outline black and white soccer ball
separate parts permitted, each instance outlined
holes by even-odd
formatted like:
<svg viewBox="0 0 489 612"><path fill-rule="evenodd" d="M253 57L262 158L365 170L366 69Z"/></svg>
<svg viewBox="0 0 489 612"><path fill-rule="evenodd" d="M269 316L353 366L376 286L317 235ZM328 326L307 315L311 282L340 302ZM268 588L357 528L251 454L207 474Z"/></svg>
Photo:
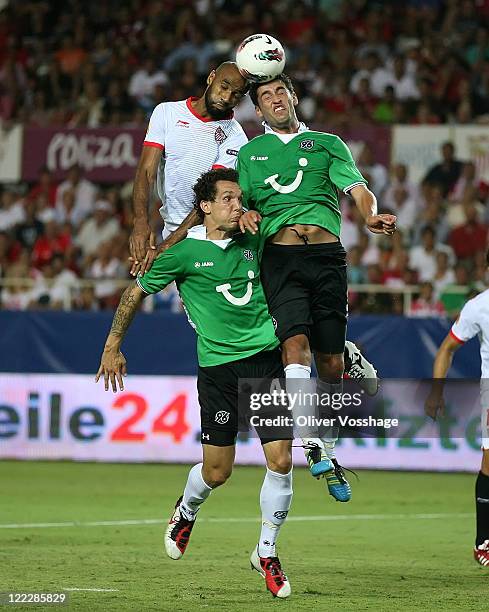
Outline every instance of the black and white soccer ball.
<svg viewBox="0 0 489 612"><path fill-rule="evenodd" d="M244 39L239 46L236 53L236 62L241 75L249 81L262 83L272 80L282 73L284 69L286 60L284 49L279 41L271 36L266 34L254 34Z"/></svg>

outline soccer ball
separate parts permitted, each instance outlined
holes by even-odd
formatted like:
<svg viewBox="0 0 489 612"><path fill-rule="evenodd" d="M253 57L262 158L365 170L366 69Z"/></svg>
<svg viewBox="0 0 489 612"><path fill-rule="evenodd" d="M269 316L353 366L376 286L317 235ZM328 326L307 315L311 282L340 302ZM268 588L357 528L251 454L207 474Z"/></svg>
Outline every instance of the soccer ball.
<svg viewBox="0 0 489 612"><path fill-rule="evenodd" d="M236 61L239 71L243 77L250 81L262 83L273 79L282 73L284 68L286 59L284 50L280 42L276 39L266 34L254 34L244 39L238 47L236 55Z"/></svg>

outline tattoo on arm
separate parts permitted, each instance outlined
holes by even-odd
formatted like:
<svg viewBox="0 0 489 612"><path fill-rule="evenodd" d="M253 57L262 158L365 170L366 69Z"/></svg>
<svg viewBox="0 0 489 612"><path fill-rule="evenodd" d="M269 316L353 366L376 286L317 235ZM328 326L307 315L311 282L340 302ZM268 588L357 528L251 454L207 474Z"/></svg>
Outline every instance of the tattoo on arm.
<svg viewBox="0 0 489 612"><path fill-rule="evenodd" d="M127 287L122 296L119 304L115 313L110 332L110 334L121 337L124 336L138 308L142 301L143 296L138 286L134 283Z"/></svg>

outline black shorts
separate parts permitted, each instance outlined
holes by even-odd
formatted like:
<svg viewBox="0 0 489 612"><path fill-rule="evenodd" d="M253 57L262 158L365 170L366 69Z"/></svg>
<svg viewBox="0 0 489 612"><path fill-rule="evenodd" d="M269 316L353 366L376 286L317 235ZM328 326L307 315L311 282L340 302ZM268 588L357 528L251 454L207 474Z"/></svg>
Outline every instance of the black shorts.
<svg viewBox="0 0 489 612"><path fill-rule="evenodd" d="M280 349L264 351L247 358L215 366L199 367L198 374L198 395L201 412L201 443L218 446L227 446L235 444L237 434L240 429L248 429L246 425L246 419L249 414L249 395L238 390L238 383L240 379L283 379L284 375ZM263 443L284 439L294 439L290 429L286 432L274 430L262 431L256 427L257 433ZM285 408L281 410L275 410L274 415L282 414L290 418L290 412Z"/></svg>
<svg viewBox="0 0 489 612"><path fill-rule="evenodd" d="M347 295L346 253L340 242L310 245L277 245L268 243L264 250L261 265L261 277L270 313L273 317L277 335L281 342L295 335L304 334L308 337L312 349L327 354L340 354L344 352L348 311Z"/></svg>

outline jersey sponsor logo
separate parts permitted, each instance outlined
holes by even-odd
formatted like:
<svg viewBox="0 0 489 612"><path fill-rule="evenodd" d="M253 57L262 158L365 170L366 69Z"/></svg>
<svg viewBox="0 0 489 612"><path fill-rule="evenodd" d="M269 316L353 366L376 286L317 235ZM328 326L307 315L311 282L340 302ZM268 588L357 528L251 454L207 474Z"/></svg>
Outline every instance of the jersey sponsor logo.
<svg viewBox="0 0 489 612"><path fill-rule="evenodd" d="M189 122L181 120L178 120L176 124L176 126L188 128L190 124L189 123Z"/></svg>
<svg viewBox="0 0 489 612"><path fill-rule="evenodd" d="M215 422L219 424L225 424L229 421L230 415L230 413L226 411L221 410L216 413L215 418Z"/></svg>
<svg viewBox="0 0 489 612"><path fill-rule="evenodd" d="M232 304L238 306L243 306L247 304L250 300L252 296L253 290L251 280L247 284L247 288L245 294L241 297L236 297L230 293L231 285L230 283L226 283L218 286L216 286L216 291L223 294L224 298ZM253 279L255 275L253 271L249 270L248 273L248 278Z"/></svg>
<svg viewBox="0 0 489 612"><path fill-rule="evenodd" d="M314 140L307 139L300 142L300 149L307 150L311 150L314 146Z"/></svg>
<svg viewBox="0 0 489 612"><path fill-rule="evenodd" d="M212 267L214 266L214 262L210 261L201 261L203 262L196 261L194 265L195 268L206 267Z"/></svg>
<svg viewBox="0 0 489 612"><path fill-rule="evenodd" d="M238 150L232 149L227 149L226 152L228 155L237 156L238 154Z"/></svg>
<svg viewBox="0 0 489 612"><path fill-rule="evenodd" d="M258 156L252 155L251 157L250 155L250 160L253 161L264 161L268 160L268 156Z"/></svg>
<svg viewBox="0 0 489 612"><path fill-rule="evenodd" d="M214 135L216 142L220 144L224 142L227 138L227 136L221 127L219 126L216 130Z"/></svg>
<svg viewBox="0 0 489 612"><path fill-rule="evenodd" d="M303 170L298 170L295 178L293 182L288 185L283 185L277 182L279 174L275 174L268 177L264 180L264 184L270 184L271 187L276 191L283 194L289 194L293 192L298 189L302 181L303 177ZM299 165L302 167L306 167L308 164L308 160L305 158L299 158Z"/></svg>
<svg viewBox="0 0 489 612"><path fill-rule="evenodd" d="M288 511L276 511L273 516L278 519L280 520L286 518L288 514Z"/></svg>
<svg viewBox="0 0 489 612"><path fill-rule="evenodd" d="M244 258L248 261L252 261L254 260L254 256L252 251L248 249L244 250L243 249L243 254Z"/></svg>
<svg viewBox="0 0 489 612"><path fill-rule="evenodd" d="M202 433L202 440L206 440L209 441L210 439L210 435L208 434Z"/></svg>

